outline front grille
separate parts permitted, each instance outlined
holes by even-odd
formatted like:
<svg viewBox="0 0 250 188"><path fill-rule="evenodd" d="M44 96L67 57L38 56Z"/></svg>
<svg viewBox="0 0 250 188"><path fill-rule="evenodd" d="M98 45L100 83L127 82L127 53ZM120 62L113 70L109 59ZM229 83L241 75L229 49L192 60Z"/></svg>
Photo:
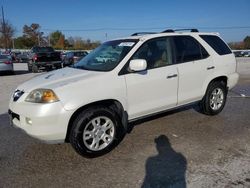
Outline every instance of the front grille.
<svg viewBox="0 0 250 188"><path fill-rule="evenodd" d="M16 102L24 93L24 91L16 90L15 91L13 95L13 101Z"/></svg>

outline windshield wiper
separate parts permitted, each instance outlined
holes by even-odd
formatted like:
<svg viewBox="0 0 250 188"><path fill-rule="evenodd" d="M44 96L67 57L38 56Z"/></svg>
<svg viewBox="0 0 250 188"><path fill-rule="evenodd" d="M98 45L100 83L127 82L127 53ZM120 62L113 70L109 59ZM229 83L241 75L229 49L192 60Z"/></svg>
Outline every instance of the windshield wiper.
<svg viewBox="0 0 250 188"><path fill-rule="evenodd" d="M93 71L91 69L84 67L86 66L80 65L82 66L76 65L71 65L70 67L78 69L86 70Z"/></svg>

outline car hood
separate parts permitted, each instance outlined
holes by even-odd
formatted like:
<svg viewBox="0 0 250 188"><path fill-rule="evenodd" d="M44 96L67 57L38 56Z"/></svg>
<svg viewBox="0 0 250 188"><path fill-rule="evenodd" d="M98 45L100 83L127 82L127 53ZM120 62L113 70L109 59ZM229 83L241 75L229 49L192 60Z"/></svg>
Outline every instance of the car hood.
<svg viewBox="0 0 250 188"><path fill-rule="evenodd" d="M18 89L23 91L25 92L29 92L35 89L42 88L55 89L61 87L62 87L71 83L75 83L80 81L89 79L100 75L104 73L102 72L91 71L67 67L67 68L60 69L36 76L20 85Z"/></svg>

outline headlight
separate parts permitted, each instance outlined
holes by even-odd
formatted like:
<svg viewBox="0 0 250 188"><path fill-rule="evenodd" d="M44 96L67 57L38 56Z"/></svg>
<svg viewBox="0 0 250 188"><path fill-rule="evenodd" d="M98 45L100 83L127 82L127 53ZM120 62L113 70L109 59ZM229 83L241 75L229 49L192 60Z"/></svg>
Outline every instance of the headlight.
<svg viewBox="0 0 250 188"><path fill-rule="evenodd" d="M35 89L37 90L33 90L26 98L25 101L29 102L38 103L50 103L54 102L59 101L59 100L55 93L50 89Z"/></svg>

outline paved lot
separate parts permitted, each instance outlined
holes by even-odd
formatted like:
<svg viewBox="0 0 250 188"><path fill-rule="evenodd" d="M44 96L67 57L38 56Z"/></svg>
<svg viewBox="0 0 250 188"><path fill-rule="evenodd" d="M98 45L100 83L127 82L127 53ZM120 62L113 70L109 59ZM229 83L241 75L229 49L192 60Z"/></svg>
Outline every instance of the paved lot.
<svg viewBox="0 0 250 188"><path fill-rule="evenodd" d="M69 144L46 145L9 126L7 113L9 97L17 85L37 74L27 73L25 64L15 64L16 75L8 76L0 76L0 187L117 187L147 187L149 183L159 183L165 187L250 187L250 90L250 59L242 58L238 61L238 70L241 75L240 82L234 90L230 92L226 106L222 113L217 116L211 117L203 115L196 111L196 107L190 107L161 115L136 124L131 132L115 150L105 156L94 159L83 158L74 152Z"/></svg>

